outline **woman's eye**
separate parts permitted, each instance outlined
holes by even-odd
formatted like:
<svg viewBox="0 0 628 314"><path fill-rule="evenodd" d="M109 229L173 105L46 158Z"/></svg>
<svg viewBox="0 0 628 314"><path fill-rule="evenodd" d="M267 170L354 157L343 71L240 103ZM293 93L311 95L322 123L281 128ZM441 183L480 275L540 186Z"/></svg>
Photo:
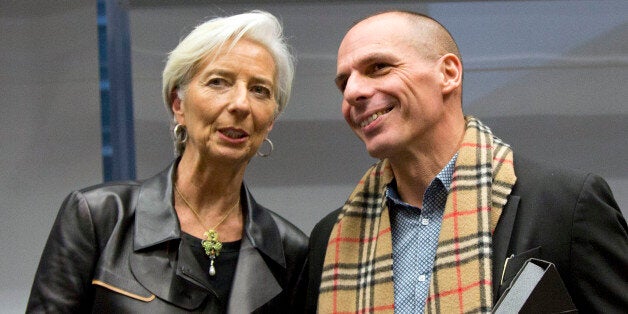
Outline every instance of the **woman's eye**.
<svg viewBox="0 0 628 314"><path fill-rule="evenodd" d="M208 79L207 85L210 86L222 86L226 85L226 81L222 78L213 78L209 80Z"/></svg>
<svg viewBox="0 0 628 314"><path fill-rule="evenodd" d="M271 90L264 86L253 86L251 89L252 92L265 98L269 98L271 95Z"/></svg>

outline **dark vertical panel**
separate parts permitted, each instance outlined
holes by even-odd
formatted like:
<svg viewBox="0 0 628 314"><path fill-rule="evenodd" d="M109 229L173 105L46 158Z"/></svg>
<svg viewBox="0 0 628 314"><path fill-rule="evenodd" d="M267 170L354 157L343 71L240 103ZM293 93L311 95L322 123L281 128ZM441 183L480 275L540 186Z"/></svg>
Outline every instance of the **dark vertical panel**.
<svg viewBox="0 0 628 314"><path fill-rule="evenodd" d="M132 92L131 61L128 15L124 8L120 6L120 1L114 0L98 0L98 29L99 51L101 108L102 140L103 172L104 181L135 179L135 155Z"/></svg>

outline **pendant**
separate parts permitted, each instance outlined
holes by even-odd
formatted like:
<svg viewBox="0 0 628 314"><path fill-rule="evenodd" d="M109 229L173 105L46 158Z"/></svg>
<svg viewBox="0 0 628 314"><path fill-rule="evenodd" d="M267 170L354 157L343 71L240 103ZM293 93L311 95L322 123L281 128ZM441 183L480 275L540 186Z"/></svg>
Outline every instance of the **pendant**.
<svg viewBox="0 0 628 314"><path fill-rule="evenodd" d="M209 275L213 277L216 273L214 262L215 258L220 255L220 252L222 248L222 243L218 239L218 234L215 230L211 229L205 232L206 239L201 242L201 243L205 250L205 253L209 256L210 260Z"/></svg>
<svg viewBox="0 0 628 314"><path fill-rule="evenodd" d="M216 271L214 265L214 261L215 257L210 257L210 261L209 274L210 276L214 276L216 273Z"/></svg>

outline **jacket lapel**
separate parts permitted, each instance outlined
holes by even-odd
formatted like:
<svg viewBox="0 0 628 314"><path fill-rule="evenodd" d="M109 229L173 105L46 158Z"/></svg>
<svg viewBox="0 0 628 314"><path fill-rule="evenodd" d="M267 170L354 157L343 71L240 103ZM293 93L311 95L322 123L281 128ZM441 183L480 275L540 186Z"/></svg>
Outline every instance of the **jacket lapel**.
<svg viewBox="0 0 628 314"><path fill-rule="evenodd" d="M492 245L493 252L492 267L493 271L492 276L492 283L494 302L496 302L498 298L498 294L505 262L507 257L512 232L517 212L519 205L520 197L512 194L508 198L508 200L503 209L499 221L493 234Z"/></svg>
<svg viewBox="0 0 628 314"><path fill-rule="evenodd" d="M268 209L256 203L246 186L244 184L242 188L246 199L244 203L247 207L246 209L245 232L252 245L262 253L278 264L285 270L286 264L282 240L277 226Z"/></svg>
<svg viewBox="0 0 628 314"><path fill-rule="evenodd" d="M247 237L244 237L241 244L235 276L228 307L228 313L250 313L266 303L282 292L282 288L275 278L260 254Z"/></svg>
<svg viewBox="0 0 628 314"><path fill-rule="evenodd" d="M242 240L235 276L228 307L228 313L249 313L267 303L283 291L282 285L275 277L263 255L267 257L279 266L278 268L285 273L286 265L282 242L277 226L269 212L255 202L247 188L243 185L243 190L245 197L246 211L245 235Z"/></svg>
<svg viewBox="0 0 628 314"><path fill-rule="evenodd" d="M160 298L188 310L195 309L204 301L208 294L206 290L179 276L186 273L185 263L178 265L174 262L178 255L180 239L180 230L177 217L172 204L172 178L176 163L175 161L167 170L143 182L138 198L135 221L134 238L134 250L130 257L131 270L138 281L147 289Z"/></svg>
<svg viewBox="0 0 628 314"><path fill-rule="evenodd" d="M176 214L172 205L172 176L177 163L176 160L168 169L143 183L138 198L136 212L134 234L134 250L130 257L131 270L138 281L147 289L160 298L188 310L198 308L210 292L200 286L204 284L194 280L195 274L201 271L197 264L179 248L181 232ZM244 184L242 188L245 217L245 229L239 254L237 267L228 308L230 313L252 312L281 293L283 284L275 278L283 278L283 273L274 275L267 263L275 263L278 267L272 268L285 273L286 265L282 240L277 226L269 211L257 204Z"/></svg>

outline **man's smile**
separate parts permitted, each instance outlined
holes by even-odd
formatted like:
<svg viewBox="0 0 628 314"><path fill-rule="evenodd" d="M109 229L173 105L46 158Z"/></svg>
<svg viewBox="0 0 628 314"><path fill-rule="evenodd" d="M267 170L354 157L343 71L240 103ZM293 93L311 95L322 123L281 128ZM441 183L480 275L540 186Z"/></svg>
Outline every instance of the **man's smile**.
<svg viewBox="0 0 628 314"><path fill-rule="evenodd" d="M360 122L355 124L357 124L362 128L366 127L367 126L374 121L379 117L389 112L393 109L393 107L389 107L382 110L374 113L368 116Z"/></svg>

